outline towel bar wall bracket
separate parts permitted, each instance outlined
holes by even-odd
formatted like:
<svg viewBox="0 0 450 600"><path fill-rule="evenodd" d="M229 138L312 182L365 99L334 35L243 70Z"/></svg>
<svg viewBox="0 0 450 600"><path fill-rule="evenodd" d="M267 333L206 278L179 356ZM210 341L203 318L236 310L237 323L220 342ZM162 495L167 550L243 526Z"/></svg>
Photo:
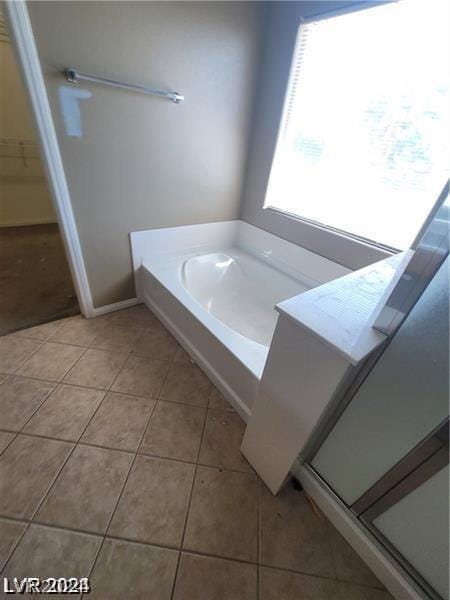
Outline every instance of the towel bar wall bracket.
<svg viewBox="0 0 450 600"><path fill-rule="evenodd" d="M120 88L169 99L178 104L184 100L184 96L176 92L169 92L162 90L148 88L144 86L129 83L79 72L78 70L69 67L64 70L64 74L68 82L75 84L81 81L87 81L110 86Z"/></svg>

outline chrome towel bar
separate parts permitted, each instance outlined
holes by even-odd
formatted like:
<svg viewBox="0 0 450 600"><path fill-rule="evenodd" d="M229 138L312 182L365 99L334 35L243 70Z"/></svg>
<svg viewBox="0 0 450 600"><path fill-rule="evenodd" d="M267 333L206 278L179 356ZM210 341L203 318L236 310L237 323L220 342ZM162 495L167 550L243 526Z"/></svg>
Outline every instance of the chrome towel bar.
<svg viewBox="0 0 450 600"><path fill-rule="evenodd" d="M92 75L80 72L73 68L67 67L64 72L67 81L71 83L77 83L80 81L86 81L134 91L169 99L178 104L184 100L184 96L179 94L176 92L169 92L161 90L148 88L144 86L129 83Z"/></svg>

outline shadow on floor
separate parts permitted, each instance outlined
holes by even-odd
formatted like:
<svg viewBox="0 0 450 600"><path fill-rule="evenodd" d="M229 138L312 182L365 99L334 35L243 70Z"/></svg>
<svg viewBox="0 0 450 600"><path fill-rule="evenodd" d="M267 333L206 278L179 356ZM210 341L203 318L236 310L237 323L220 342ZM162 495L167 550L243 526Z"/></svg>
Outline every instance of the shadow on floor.
<svg viewBox="0 0 450 600"><path fill-rule="evenodd" d="M0 336L16 330L79 313L79 308L68 264L57 224L0 228Z"/></svg>

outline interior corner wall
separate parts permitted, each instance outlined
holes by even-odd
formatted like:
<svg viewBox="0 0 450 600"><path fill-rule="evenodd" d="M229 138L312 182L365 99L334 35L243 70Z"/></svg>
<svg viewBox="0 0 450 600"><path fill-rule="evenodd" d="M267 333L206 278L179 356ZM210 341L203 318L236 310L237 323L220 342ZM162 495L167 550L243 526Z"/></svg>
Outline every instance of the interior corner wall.
<svg viewBox="0 0 450 600"><path fill-rule="evenodd" d="M155 2L44 2L28 2L31 22L43 70L94 304L99 307L135 296L128 235L131 231L239 218L240 205L266 7L264 2L167 1ZM177 105L168 100L93 84L79 83L75 89L90 91L91 97L79 101L81 120L81 137L67 136L59 101L60 88L73 88L61 74L68 65L85 72L178 92L185 96L185 102Z"/></svg>
<svg viewBox="0 0 450 600"><path fill-rule="evenodd" d="M283 109L284 101L297 34L302 19L338 10L355 10L380 4L379 0L373 2L368 0L357 3L350 1L313 0L309 1L276 1L270 3L264 40L264 51L261 61L256 105L248 156L246 176L241 204L241 219L247 222L341 264L351 269L358 269L386 257L387 253L371 245L355 241L343 235L309 224L275 211L262 209L264 202Z"/></svg>

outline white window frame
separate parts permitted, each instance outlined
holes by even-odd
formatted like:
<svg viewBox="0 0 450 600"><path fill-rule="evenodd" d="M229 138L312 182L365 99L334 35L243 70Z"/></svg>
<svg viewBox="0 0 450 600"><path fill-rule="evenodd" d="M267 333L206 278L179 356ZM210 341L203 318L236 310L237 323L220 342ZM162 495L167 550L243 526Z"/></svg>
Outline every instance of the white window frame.
<svg viewBox="0 0 450 600"><path fill-rule="evenodd" d="M329 234L335 239L339 237L355 244L355 250L363 247L367 247L380 252L380 259L399 253L401 249L395 248L332 226L280 209L275 206L266 205L269 192L270 181L277 153L282 143L283 132L287 122L289 97L288 93L291 88L296 64L296 58L301 36L301 27L307 24L363 10L368 10L377 6L392 3L396 3L400 0L373 1L369 5L361 2L348 7L338 9L308 17L301 17L298 22L295 42L292 52L288 78L284 93L283 106L278 128L276 140L269 171L262 210L312 228L318 229Z"/></svg>

